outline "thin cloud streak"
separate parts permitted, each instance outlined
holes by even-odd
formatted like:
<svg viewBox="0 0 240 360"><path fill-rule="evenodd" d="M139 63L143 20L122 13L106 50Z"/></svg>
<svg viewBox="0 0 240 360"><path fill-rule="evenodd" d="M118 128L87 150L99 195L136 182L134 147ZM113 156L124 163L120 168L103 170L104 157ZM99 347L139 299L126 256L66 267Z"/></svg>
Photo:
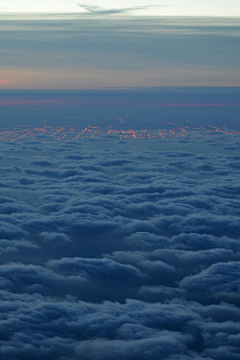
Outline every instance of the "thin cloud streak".
<svg viewBox="0 0 240 360"><path fill-rule="evenodd" d="M10 100L0 101L0 106L23 106L27 105L34 106L44 106L48 105L53 106L59 105L68 106L80 105L81 106L89 106L94 104L103 106L107 104L105 104L101 102L94 101L88 100L90 101L72 100L58 100L56 99L52 100L48 100L46 99L42 100L38 99L40 100ZM139 107L236 107L240 106L240 103L212 103L194 104L190 103L188 104L163 104L139 105ZM132 105L127 105L130 106Z"/></svg>
<svg viewBox="0 0 240 360"><path fill-rule="evenodd" d="M154 104L149 106L149 107L232 107L240 106L240 103L230 103L210 104L204 103L206 104L162 104L154 105ZM142 107L148 107L148 106L149 105L142 105Z"/></svg>
<svg viewBox="0 0 240 360"><path fill-rule="evenodd" d="M157 7L153 5L144 6L140 6L124 8L107 9L96 6L92 6L80 3L76 4L85 10L86 10L86 13L81 13L81 15L85 16L89 16L94 15L101 16L119 14L124 14L130 12L128 11L137 10L142 10L147 9L153 7Z"/></svg>

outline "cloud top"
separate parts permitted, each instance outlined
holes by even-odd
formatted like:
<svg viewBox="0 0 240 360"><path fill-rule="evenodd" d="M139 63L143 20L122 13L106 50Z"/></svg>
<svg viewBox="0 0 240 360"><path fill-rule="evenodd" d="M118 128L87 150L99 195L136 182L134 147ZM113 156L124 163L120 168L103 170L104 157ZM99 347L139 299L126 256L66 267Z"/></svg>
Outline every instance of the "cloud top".
<svg viewBox="0 0 240 360"><path fill-rule="evenodd" d="M239 352L239 325L240 315L239 276L240 272L239 171L239 140L236 136L210 135L202 137L144 141L119 141L114 138L88 138L69 141L29 141L1 142L0 214L1 218L0 243L0 299L1 303L0 354L3 360L20 360L32 358L39 360L116 359L168 360L183 359L208 360L237 359Z"/></svg>

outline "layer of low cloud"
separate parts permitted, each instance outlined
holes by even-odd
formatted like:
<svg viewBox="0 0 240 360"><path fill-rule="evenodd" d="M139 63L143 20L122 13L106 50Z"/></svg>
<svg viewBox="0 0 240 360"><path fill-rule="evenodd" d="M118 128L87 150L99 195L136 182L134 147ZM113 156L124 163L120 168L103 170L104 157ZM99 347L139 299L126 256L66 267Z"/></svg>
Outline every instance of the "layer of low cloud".
<svg viewBox="0 0 240 360"><path fill-rule="evenodd" d="M208 135L203 138L142 141L119 141L115 138L74 140L68 142L38 141L34 142L25 140L1 143L0 211L1 217L0 244L0 292L1 302L0 353L3 360L21 360L29 358L50 360L105 359L181 360L186 359L206 360L239 359L239 346L240 296L239 292L240 256L239 138L222 135Z"/></svg>

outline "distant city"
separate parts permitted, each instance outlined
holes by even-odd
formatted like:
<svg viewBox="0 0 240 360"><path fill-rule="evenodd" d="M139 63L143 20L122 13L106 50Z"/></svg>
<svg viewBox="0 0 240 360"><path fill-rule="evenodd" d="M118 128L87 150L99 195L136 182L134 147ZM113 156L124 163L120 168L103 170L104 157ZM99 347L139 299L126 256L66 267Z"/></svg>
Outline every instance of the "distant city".
<svg viewBox="0 0 240 360"><path fill-rule="evenodd" d="M10 141L12 142L23 139L28 139L32 141L41 140L45 141L46 140L68 140L84 138L115 137L120 140L129 139L137 140L146 139L155 139L160 138L164 139L176 137L183 137L187 136L192 137L200 137L207 134L222 133L229 135L234 135L240 140L240 130L237 124L231 129L226 126L221 127L210 125L196 125L189 121L185 121L187 125L181 126L175 123L168 123L168 128L164 129L130 129L124 128L120 129L112 128L111 124L108 129L90 125L83 128L78 127L66 126L55 127L45 124L41 127L37 127L32 125L20 125L16 127L3 129L0 132L0 141Z"/></svg>
<svg viewBox="0 0 240 360"><path fill-rule="evenodd" d="M125 139L144 139L180 137L187 136L193 137L217 133L222 133L239 136L240 131L239 124L239 102L240 88L182 88L162 88L142 90L128 90L62 91L30 91L4 90L0 91L0 141L14 141L25 138L32 140L66 140L84 138L91 138L111 136L120 140Z"/></svg>

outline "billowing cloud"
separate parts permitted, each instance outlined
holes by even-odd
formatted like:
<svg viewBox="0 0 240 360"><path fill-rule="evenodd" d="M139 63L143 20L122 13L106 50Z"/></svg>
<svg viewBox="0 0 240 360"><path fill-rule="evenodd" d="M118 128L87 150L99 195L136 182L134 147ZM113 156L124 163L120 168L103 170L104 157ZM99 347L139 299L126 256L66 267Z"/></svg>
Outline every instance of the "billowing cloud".
<svg viewBox="0 0 240 360"><path fill-rule="evenodd" d="M230 292L234 293L239 294L240 288L239 284L240 262L238 261L223 263L219 262L210 266L210 267L202 271L196 275L188 276L181 281L181 286L191 289L192 291L196 290L202 292L204 291L213 293L220 292Z"/></svg>
<svg viewBox="0 0 240 360"><path fill-rule="evenodd" d="M0 354L3 360L21 360L29 358L40 360L114 359L179 360L187 359L206 360L238 359L240 307L239 286L240 261L239 182L239 139L232 137L230 142L225 134L202 137L186 137L182 139L120 142L110 136L106 138L54 142L50 139L33 141L1 142L0 222L0 299L1 303Z"/></svg>

